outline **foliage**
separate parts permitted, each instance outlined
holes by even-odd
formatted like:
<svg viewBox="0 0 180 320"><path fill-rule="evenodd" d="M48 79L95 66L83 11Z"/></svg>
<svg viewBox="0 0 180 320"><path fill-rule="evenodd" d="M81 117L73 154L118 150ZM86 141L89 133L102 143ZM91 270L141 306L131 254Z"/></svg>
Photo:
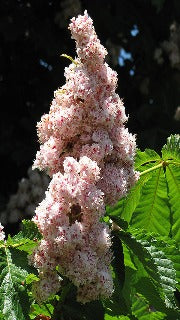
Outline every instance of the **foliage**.
<svg viewBox="0 0 180 320"><path fill-rule="evenodd" d="M21 232L12 238L9 236L7 241L0 243L0 284L1 282L0 291L0 309L4 320L12 320L29 319L29 313L31 301L28 294L28 286L26 283L26 278L30 273L35 274L36 270L29 266L27 256L37 244L37 240L40 239L40 236L36 226L32 222L24 221L23 228ZM36 239L33 240L31 239L36 236Z"/></svg>
<svg viewBox="0 0 180 320"><path fill-rule="evenodd" d="M162 156L158 155L155 151L147 149L143 152L137 151L135 166L140 172L140 179L127 196L119 201L114 207L107 207L107 215L103 220L113 228L112 235L112 248L114 255L112 263L112 271L114 282L114 292L112 298L108 300L91 302L83 305L76 301L76 288L64 278L64 286L60 293L42 305L38 305L34 300L31 290L32 283L39 280L35 269L28 264L28 256L36 246L41 236L35 224L31 221L23 221L22 230L16 235L12 237L8 236L7 241L0 241L0 319L7 320L51 319L84 320L162 320L178 320L180 316L178 309L178 293L180 289L180 254L179 250L180 228L180 135L171 135L162 149Z"/></svg>
<svg viewBox="0 0 180 320"><path fill-rule="evenodd" d="M116 204L114 208L107 208L107 213L112 217L117 216L122 218L135 228L143 228L150 232L155 232L163 236L169 236L178 242L180 238L180 222L179 218L180 208L180 176L179 172L180 160L180 135L171 135L168 139L166 144L162 149L162 158L152 150L147 149L142 153L139 149L137 152L135 167L140 173L140 179L136 185L132 189L126 198L122 199Z"/></svg>

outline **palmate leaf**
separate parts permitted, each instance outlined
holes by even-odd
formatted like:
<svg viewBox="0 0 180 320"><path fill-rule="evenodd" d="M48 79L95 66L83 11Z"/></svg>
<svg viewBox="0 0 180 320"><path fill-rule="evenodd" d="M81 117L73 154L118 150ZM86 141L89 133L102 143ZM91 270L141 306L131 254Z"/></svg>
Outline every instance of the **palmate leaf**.
<svg viewBox="0 0 180 320"><path fill-rule="evenodd" d="M163 319L170 320L174 319L178 320L180 315L177 310L168 308L165 305L162 299L159 291L157 286L152 280L145 271L141 262L136 257L134 260L138 271L133 270L126 266L126 278L125 285L123 289L123 294L126 301L130 307L131 311L134 316L136 315L136 319L148 319L146 320L153 319Z"/></svg>
<svg viewBox="0 0 180 320"><path fill-rule="evenodd" d="M171 317L175 313L170 310L172 309L168 309L168 312L166 307L161 299L160 295L155 285L151 281L147 273L144 269L142 263L135 257L134 261L136 265L137 269L136 271L126 266L126 278L125 285L123 289L123 295L131 311L132 315L136 316L135 319L148 319L146 320L153 319L167 319L166 316L169 312ZM173 318L167 320L171 320Z"/></svg>
<svg viewBox="0 0 180 320"><path fill-rule="evenodd" d="M125 285L123 289L123 295L125 298L131 311L132 315L136 316L135 319L148 319L146 320L153 319L165 319L167 320L166 316L169 312L171 317L174 313L171 309L167 309L162 300L161 299L159 292L157 288L151 280L147 273L144 269L142 264L137 257L134 256L133 259L136 265L137 269L136 271L126 266L126 278ZM167 319L172 320L173 317Z"/></svg>
<svg viewBox="0 0 180 320"><path fill-rule="evenodd" d="M131 190L127 196L127 197L122 199L119 201L118 201L116 205L112 207L107 206L106 209L107 214L111 216L120 216L120 217L128 222L130 222L132 215L138 204L140 199L142 187L150 178L151 176L151 172L150 174L142 176L141 178Z"/></svg>
<svg viewBox="0 0 180 320"><path fill-rule="evenodd" d="M139 203L141 195L141 191L143 186L151 177L152 173L150 171L149 173L141 177L137 183L135 185L130 191L127 196L118 201L116 205L112 207L108 206L106 208L107 214L111 216L119 216L128 222L130 222L133 213ZM154 150L147 149L143 152L142 152L138 149L137 152L135 160L135 169L141 172L142 172L147 169L152 168L156 165L160 163L161 158L160 157Z"/></svg>
<svg viewBox="0 0 180 320"><path fill-rule="evenodd" d="M178 243L180 240L180 135L171 135L167 140L167 144L164 146L162 150L162 154L163 160L164 160L169 163L166 167L166 176L168 187L168 193L171 212L172 216L171 215L172 224L171 235Z"/></svg>
<svg viewBox="0 0 180 320"><path fill-rule="evenodd" d="M126 291L129 290L125 297L125 301L127 302L130 295L130 289L138 282L139 288L137 287L138 292L146 296L146 298L150 301L150 305L154 305L158 311L164 312L163 305L162 305L160 310L159 308L160 304L162 304L161 293L158 288L159 284L155 281L153 285L152 281L148 283L145 279L148 275L147 263L146 258L142 258L143 251L142 248L136 248L136 252L132 250L132 243L128 247L128 241L124 241L123 245L124 261L125 266L126 270L125 281ZM158 251L162 259L162 264L164 260L166 265L167 259L172 262L170 266L173 266L174 271L174 290L180 288L180 251L176 242L171 239L167 237L163 237L158 234L147 233L146 230L137 230L130 228L129 231L131 231L136 240L142 242L144 247L146 247L147 251L150 250L150 255L152 252L152 257L149 259L154 259L154 263L156 264L156 258L151 250L155 250L155 255ZM134 274L135 282L131 279L127 285L127 270L131 270L131 273ZM125 231L121 231L121 233L125 235ZM165 274L169 274L168 273L165 268ZM143 265L145 261L145 269ZM161 264L159 266L159 267L161 271ZM174 301L174 297L172 294L172 298ZM116 220L117 225L119 220ZM151 278L154 278L153 273ZM122 223L120 222L121 229ZM147 243L147 248L145 244L145 243Z"/></svg>
<svg viewBox="0 0 180 320"><path fill-rule="evenodd" d="M34 241L27 238L23 238L17 234L16 236L12 237L9 235L8 234L8 238L6 242L7 246L14 248L16 248L21 251L24 251L30 254L37 245L38 244Z"/></svg>
<svg viewBox="0 0 180 320"><path fill-rule="evenodd" d="M134 235L123 231L117 231L118 235L125 245L130 249L134 256L136 256L143 266L148 276L157 288L157 289L162 300L168 308L172 308L176 307L174 296L174 292L176 289L176 273L172 261L167 258L163 251L162 251L156 246L156 242L151 236L146 234L145 232L139 231L134 230Z"/></svg>
<svg viewBox="0 0 180 320"><path fill-rule="evenodd" d="M171 210L172 218L172 224L171 235L178 243L180 240L180 167L176 166L172 164L169 164L166 168L166 176L168 187L168 193Z"/></svg>
<svg viewBox="0 0 180 320"><path fill-rule="evenodd" d="M168 200L167 187L165 175L162 166L156 170L156 171L152 173L151 177L141 189L142 194L139 203L134 212L130 224L135 228L143 228L148 230L146 231L151 231L156 232L162 235L168 235L170 231L170 212Z"/></svg>
<svg viewBox="0 0 180 320"><path fill-rule="evenodd" d="M28 296L25 285L25 280L28 273L25 267L26 265L28 269L27 263L24 262L20 252L14 254L17 249L8 248L5 243L5 247L0 249L0 311L3 315L3 320L28 320L29 318L28 313L30 305ZM19 261L16 261L18 255Z"/></svg>
<svg viewBox="0 0 180 320"><path fill-rule="evenodd" d="M36 225L33 221L25 220L22 221L23 225L22 230L16 235L13 237L12 238L9 234L7 241L6 240L6 245L11 247L16 248L19 250L27 252L29 254L31 254L34 248L37 246L38 242L42 237Z"/></svg>
<svg viewBox="0 0 180 320"><path fill-rule="evenodd" d="M169 160L169 159L176 160L178 162L180 162L180 135L178 134L174 134L176 135L172 135L167 139L167 143L162 149L162 157L164 161Z"/></svg>
<svg viewBox="0 0 180 320"><path fill-rule="evenodd" d="M139 230L131 229L132 232L135 237L137 242L141 244L147 251L150 255L154 265L156 266L157 272L160 278L160 282L163 290L163 293L167 307L172 307L174 303L174 292L176 289L176 283L177 285L176 276L176 272L175 267L173 261L171 261L170 256L170 250L168 255L168 246L170 249L170 246L164 241L160 240L149 233L149 235L146 231L142 230ZM174 257L173 259L175 262L178 256L178 252L179 251L175 252L175 249L173 253ZM171 253L172 255L172 250Z"/></svg>
<svg viewBox="0 0 180 320"><path fill-rule="evenodd" d="M151 232L155 232L165 236L170 234L178 242L180 238L180 169L180 151L179 147L180 143L180 135L175 135L168 138L167 143L162 150L162 159L154 150L147 149L143 152L138 150L135 161L135 169L140 171L141 175L139 180L129 193L127 197L122 199L113 207L107 207L107 213L113 220L115 216L124 219L136 228L146 229Z"/></svg>
<svg viewBox="0 0 180 320"><path fill-rule="evenodd" d="M177 242L180 238L180 135L171 135L167 140L167 144L162 149L162 160L156 162L154 167L152 166L151 156L154 161L156 157L155 152L147 149L144 153L140 152L137 155L137 166L143 175L144 164L150 170L146 170L146 175L156 168L156 170L151 179L146 184L142 186L142 196L140 197L139 204L133 215L131 223L136 227L145 228L149 231L153 231L158 232L162 235L167 235L171 227L171 237L172 235ZM163 174L163 170L166 174L164 178ZM143 160L148 162L144 163L143 164ZM145 213L143 214L142 207Z"/></svg>
<svg viewBox="0 0 180 320"><path fill-rule="evenodd" d="M144 149L146 150L142 152L138 148L137 151L135 159L135 169L141 172L142 171L144 171L147 167L148 164L148 167L152 167L153 166L157 163L159 163L161 159L159 155L153 150L149 149Z"/></svg>

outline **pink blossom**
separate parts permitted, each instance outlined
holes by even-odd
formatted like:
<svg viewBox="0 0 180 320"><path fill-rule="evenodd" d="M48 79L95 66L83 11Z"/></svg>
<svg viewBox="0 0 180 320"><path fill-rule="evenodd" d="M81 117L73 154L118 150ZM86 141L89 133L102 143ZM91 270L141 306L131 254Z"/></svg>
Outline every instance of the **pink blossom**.
<svg viewBox="0 0 180 320"><path fill-rule="evenodd" d="M96 187L96 183L100 178L100 170L96 163L89 158L85 157L80 158L79 162L69 156L64 162L64 174L59 173L54 174L47 191L45 200L42 201L36 211L35 222L38 226L43 236L43 238L37 248L30 257L30 262L44 274L49 270L53 271L58 265L62 274L67 276L78 288L89 285L97 280L99 272L99 265L103 268L110 264L111 258L110 246L111 244L108 226L99 222L99 217L105 214L105 208L103 198L103 193ZM42 285L42 280L40 283L36 283L36 290L38 293L38 285ZM111 288L113 288L113 284L111 280ZM101 295L99 291L98 297Z"/></svg>
<svg viewBox="0 0 180 320"><path fill-rule="evenodd" d="M52 272L48 271L44 273L42 271L39 275L40 279L38 282L35 282L33 283L32 292L34 295L38 303L41 303L46 300L52 295L57 293L58 290L59 292L60 286L60 281L63 279L59 277L56 272Z"/></svg>
<svg viewBox="0 0 180 320"><path fill-rule="evenodd" d="M117 74L103 61L107 52L98 39L94 29L92 20L85 10L84 15L72 19L69 28L76 43L77 58L65 70L66 84L56 91L48 115L43 115L37 126L38 135L41 145L36 157L33 167L45 170L52 178L46 193L46 197L36 209L34 220L43 236L43 239L28 260L40 271L40 281L36 283L34 289L39 300L43 300L60 288L60 284L55 283L58 278L56 272L57 268L62 275L67 277L77 288L77 300L83 303L96 299L110 297L113 291L113 284L110 266L112 258L110 232L109 227L99 220L105 213L105 205L114 203L122 197L126 195L129 189L138 180L138 173L134 171L133 162L136 147L135 136L131 135L124 126L127 119L123 102L115 92L117 85ZM52 291L50 286L52 280Z"/></svg>
<svg viewBox="0 0 180 320"><path fill-rule="evenodd" d="M0 241L4 240L5 236L5 234L3 230L4 228L0 222Z"/></svg>

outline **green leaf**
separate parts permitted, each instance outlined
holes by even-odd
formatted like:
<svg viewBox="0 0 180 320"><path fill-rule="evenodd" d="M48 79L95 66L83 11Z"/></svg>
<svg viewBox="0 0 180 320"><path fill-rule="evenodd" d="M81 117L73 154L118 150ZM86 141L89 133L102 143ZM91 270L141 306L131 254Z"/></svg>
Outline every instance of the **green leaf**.
<svg viewBox="0 0 180 320"><path fill-rule="evenodd" d="M160 312L166 313L167 308L166 307L161 299L159 292L156 285L152 282L146 271L144 270L143 265L139 260L139 259L134 256L135 257L134 261L136 265L137 269L137 271L130 269L132 268L126 267L126 276L125 285L123 289L123 295L125 298L126 303L127 303L130 310L132 310L134 301L133 300L135 295L143 295L146 301L146 308L149 309L155 309ZM150 316L150 313L147 315ZM139 310L137 307L137 311Z"/></svg>
<svg viewBox="0 0 180 320"><path fill-rule="evenodd" d="M27 275L26 279L26 283L27 285L33 283L35 281L39 281L39 278L34 274L31 273Z"/></svg>
<svg viewBox="0 0 180 320"><path fill-rule="evenodd" d="M125 266L130 268L134 270L138 270L137 269L133 261L133 256L132 258L131 253L128 248L124 245L123 245L124 261Z"/></svg>
<svg viewBox="0 0 180 320"><path fill-rule="evenodd" d="M165 255L163 251L159 250L158 246L156 246L156 242L151 235L147 234L146 232L134 230L130 230L134 232L132 236L130 233L126 233L123 231L117 231L120 238L123 242L132 252L136 256L143 266L148 276L155 285L162 299L166 306L171 308L176 307L174 296L174 292L176 289L176 273L172 261L168 259ZM145 276L145 274L142 273L142 276Z"/></svg>
<svg viewBox="0 0 180 320"><path fill-rule="evenodd" d="M105 314L105 316L104 320L129 320L131 319L127 316L122 315L118 316L112 316L108 314Z"/></svg>
<svg viewBox="0 0 180 320"><path fill-rule="evenodd" d="M18 249L14 248L9 248L9 250L11 254L12 263L18 267L22 268L22 269L27 271L27 273L33 273L37 274L37 269L36 269L28 264L28 254L27 252L19 251Z"/></svg>
<svg viewBox="0 0 180 320"><path fill-rule="evenodd" d="M22 223L23 223L23 227L21 232L20 232L23 237L26 238L33 240L35 239L37 240L41 240L42 238L42 236L36 224L31 220L23 220Z"/></svg>
<svg viewBox="0 0 180 320"><path fill-rule="evenodd" d="M17 249L10 249L5 245L4 249L0 249L0 311L3 315L5 320L28 320L29 318L28 313L30 305L28 296L25 285L25 279L28 273L26 269L22 267L26 264L23 259L18 253L15 258L14 252ZM16 260L18 254L19 259L17 262Z"/></svg>
<svg viewBox="0 0 180 320"><path fill-rule="evenodd" d="M11 247L19 249L19 250L27 252L29 254L31 254L35 247L37 246L38 242L42 237L36 225L33 221L25 220L23 220L23 225L22 229L18 234L13 237L12 238L9 234L6 244L6 245Z"/></svg>
<svg viewBox="0 0 180 320"><path fill-rule="evenodd" d="M132 314L136 316L138 320L161 320L166 319L166 314L154 310L154 308L150 306L148 302L143 295L142 295L138 293L134 293L132 296Z"/></svg>
<svg viewBox="0 0 180 320"><path fill-rule="evenodd" d="M163 291L163 295L165 299L165 303L167 307L171 307L176 306L174 302L174 292L176 289L176 272L173 263L170 258L170 255L167 254L168 250L165 249L169 245L162 241L160 241L151 234L146 232L145 230L139 231L140 230L131 229L131 230L137 241L139 243L143 246L151 257L151 261L154 265L159 279L157 285L161 284ZM156 277L152 274L153 280ZM174 259L175 257L175 250L174 252ZM154 270L149 270L150 272ZM149 274L151 274L150 273L146 270Z"/></svg>
<svg viewBox="0 0 180 320"><path fill-rule="evenodd" d="M111 227L116 230L116 229L120 229L118 228L125 230L127 230L128 226L128 225L127 221L126 221L122 219L118 216L110 216L111 220ZM112 223L113 220L113 225Z"/></svg>
<svg viewBox="0 0 180 320"><path fill-rule="evenodd" d="M162 157L164 161L171 159L176 161L179 162L180 160L180 135L178 134L174 134L176 135L172 135L167 139L167 143L162 149ZM180 166L180 163L179 164Z"/></svg>
<svg viewBox="0 0 180 320"><path fill-rule="evenodd" d="M166 248L164 245L163 251L164 251L166 256L173 262L174 267L176 271L176 279L177 283L176 286L179 291L180 291L180 258L179 260L180 255L180 251L177 247L173 246L168 246L167 244Z"/></svg>
<svg viewBox="0 0 180 320"><path fill-rule="evenodd" d="M166 167L166 176L168 187L168 193L171 211L172 215L172 219L171 234L174 239L178 242L180 241L180 168L177 166L170 164Z"/></svg>
<svg viewBox="0 0 180 320"><path fill-rule="evenodd" d="M158 245L158 249L164 252L165 256L170 260L172 261L174 268L176 272L176 279L177 283L176 284L176 289L177 287L180 292L180 258L179 260L180 254L180 250L178 247L177 243L171 239L167 237L162 237L156 234L155 236L153 233L153 237L151 241L155 241L154 242L157 247ZM154 240L153 239L154 237Z"/></svg>
<svg viewBox="0 0 180 320"><path fill-rule="evenodd" d="M167 186L165 177L162 166L154 172L151 177L147 182L142 188L142 195L139 203L134 212L132 217L131 224L134 228L143 228L149 231L160 233L162 235L168 235L170 231L170 213L168 201Z"/></svg>
<svg viewBox="0 0 180 320"><path fill-rule="evenodd" d="M135 169L141 172L141 171L145 171L143 170L147 169L147 165L151 165L149 166L151 167L155 165L155 163L160 162L161 159L159 155L153 150L149 149L145 149L145 151L141 152L143 151L137 150L137 151L135 159Z"/></svg>
<svg viewBox="0 0 180 320"><path fill-rule="evenodd" d="M54 307L49 303L45 303L47 304L42 304L41 306L37 304L32 304L31 309L30 315L30 319L33 319L34 320L35 317L41 314L45 316L47 316L51 317L53 313L54 309Z"/></svg>
<svg viewBox="0 0 180 320"><path fill-rule="evenodd" d="M124 272L122 272L122 276L120 275L119 274L120 270L119 270L118 274L116 269L113 265L112 273L114 286L114 290L113 294L110 299L108 299L104 300L104 303L105 313L116 318L123 314L128 314L128 311L125 299L124 298L122 292L122 288L124 281ZM121 264L122 266L122 261Z"/></svg>
<svg viewBox="0 0 180 320"><path fill-rule="evenodd" d="M180 289L180 258L179 260L180 254L180 250L177 245L176 242L171 239L167 237L162 237L157 234L147 234L145 229L142 234L146 234L146 237L150 243L164 253L166 257L167 258L172 261L174 269L175 269L176 273L176 289L177 287L179 291ZM137 270L137 267L133 261L134 256L130 255L130 252L124 244L123 248L124 256L124 260L125 266L127 266L131 268L132 269ZM142 240L144 239L144 235L142 235ZM135 231L137 232L141 234L140 231ZM132 231L136 234L134 230ZM138 264L138 269L140 268ZM149 239L148 237L150 237L150 241Z"/></svg>
<svg viewBox="0 0 180 320"><path fill-rule="evenodd" d="M151 175L151 173L148 174L143 176L139 178L139 180L131 190L127 196L128 197L124 198L117 202L117 203L115 206L111 207L108 206L106 210L107 210L107 214L108 214L111 216L120 216L120 217L128 222L130 222L133 213L139 202L141 194L142 186L150 179Z"/></svg>
<svg viewBox="0 0 180 320"><path fill-rule="evenodd" d="M22 233L20 232L12 238L9 234L7 240L6 245L10 247L16 248L21 251L24 251L30 254L37 245L38 244L34 241L27 238L22 237Z"/></svg>

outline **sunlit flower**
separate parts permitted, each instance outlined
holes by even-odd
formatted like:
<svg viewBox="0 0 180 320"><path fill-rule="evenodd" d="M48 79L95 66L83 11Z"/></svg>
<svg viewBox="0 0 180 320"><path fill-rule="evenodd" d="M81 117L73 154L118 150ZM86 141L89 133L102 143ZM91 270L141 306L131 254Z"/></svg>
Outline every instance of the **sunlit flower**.
<svg viewBox="0 0 180 320"><path fill-rule="evenodd" d="M41 146L34 163L34 168L45 170L52 178L44 200L37 207L34 221L43 235L43 239L30 257L30 261L39 271L42 279L36 285L36 291L40 300L39 294L45 285L44 275L50 272L55 272L57 265L61 274L66 276L77 288L77 300L83 303L93 300L110 297L114 288L110 268L110 264L112 259L110 233L109 227L99 220L105 215L105 204L112 204L125 195L138 178L138 174L133 170L133 160L136 146L135 137L129 133L124 124L127 120L123 103L115 91L117 86L117 74L103 61L107 52L98 39L94 29L92 20L85 10L84 15L72 19L69 28L76 43L77 58L65 70L66 84L55 92L55 96L51 105L49 114L43 116L37 126L39 139ZM42 300L50 293L50 286L47 286L45 295ZM52 285L53 294L56 288ZM37 289L39 284L41 290Z"/></svg>

